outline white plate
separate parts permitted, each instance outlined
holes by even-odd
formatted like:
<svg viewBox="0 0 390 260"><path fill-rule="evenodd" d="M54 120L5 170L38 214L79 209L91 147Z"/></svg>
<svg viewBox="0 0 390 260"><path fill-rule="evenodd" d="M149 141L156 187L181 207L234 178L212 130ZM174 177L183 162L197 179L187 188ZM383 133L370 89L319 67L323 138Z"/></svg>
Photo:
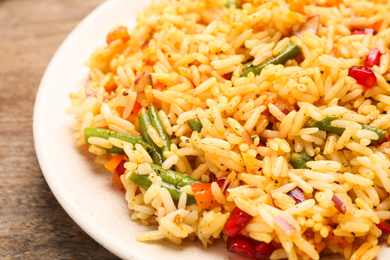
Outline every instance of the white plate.
<svg viewBox="0 0 390 260"><path fill-rule="evenodd" d="M131 213L128 209L123 194L119 192L112 182L110 174L101 167L94 165L92 155L76 146L76 142L71 138L75 121L73 117L65 114L65 109L70 106L69 92L76 92L87 82L89 70L82 65L95 48L104 44L107 32L116 25L125 25L131 28L135 26L135 12L151 2L148 0L143 1L129 0L110 0L101 5L79 24L67 38L58 50L49 65L42 80L37 96L34 111L34 137L36 153L44 176L53 193L61 205L75 222L94 239L111 252L124 259L160 259L184 259L188 260L209 259L236 259L236 257L226 251L224 243L220 241L216 244L206 249L198 242L185 242L182 246L177 246L168 241L160 241L152 243L141 243L135 241L135 236L149 230L156 229L156 227L146 227L129 219ZM380 254L376 259L390 259L390 250L384 246Z"/></svg>
<svg viewBox="0 0 390 260"><path fill-rule="evenodd" d="M129 0L110 0L101 5L79 24L63 43L52 59L42 79L36 99L34 111L34 135L35 147L41 169L50 188L61 205L75 222L96 241L113 253L124 259L197 259L201 257L209 259L228 259L230 254L226 250L222 244L204 249L199 242L187 242L182 246L177 246L167 241L163 241L152 243L141 243L135 241L135 236L146 231L156 229L156 227L146 227L139 223L130 220L130 214L124 196L114 185L109 174L101 167L94 165L92 156L82 149L76 146L76 142L72 139L73 127L76 122L74 118L65 113L65 109L70 106L69 92L76 92L87 82L89 69L82 65L96 48L104 44L107 32L116 25L125 25L131 28L135 26L135 11L148 4L150 0L143 1Z"/></svg>

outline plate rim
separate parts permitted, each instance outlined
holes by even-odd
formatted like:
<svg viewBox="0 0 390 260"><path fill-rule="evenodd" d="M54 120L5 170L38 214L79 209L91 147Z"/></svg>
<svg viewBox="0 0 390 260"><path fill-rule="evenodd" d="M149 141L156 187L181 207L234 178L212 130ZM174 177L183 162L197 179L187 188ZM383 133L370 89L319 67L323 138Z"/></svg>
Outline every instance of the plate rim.
<svg viewBox="0 0 390 260"><path fill-rule="evenodd" d="M132 255L125 254L119 250L114 245L115 241L108 241L106 240L102 241L101 236L96 230L91 230L87 227L85 227L85 222L82 218L71 206L67 199L61 196L60 192L57 190L50 174L48 174L49 170L45 162L43 148L37 144L41 143L41 138L39 134L38 126L41 115L38 114L40 104L42 103L43 96L45 91L45 87L55 68L57 61L74 37L82 32L90 23L101 15L105 10L118 3L124 0L106 0L97 6L83 18L81 20L67 35L55 51L48 64L41 78L35 98L33 110L33 122L32 126L33 130L33 139L35 152L42 174L52 193L60 205L71 219L89 236L101 246L113 254L123 259L142 259L141 255L133 252ZM91 49L92 54L93 49Z"/></svg>

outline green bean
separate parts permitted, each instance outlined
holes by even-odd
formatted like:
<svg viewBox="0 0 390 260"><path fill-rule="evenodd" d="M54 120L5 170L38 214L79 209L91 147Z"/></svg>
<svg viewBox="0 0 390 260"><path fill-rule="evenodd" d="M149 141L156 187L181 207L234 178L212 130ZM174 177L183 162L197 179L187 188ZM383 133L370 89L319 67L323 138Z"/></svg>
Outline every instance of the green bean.
<svg viewBox="0 0 390 260"><path fill-rule="evenodd" d="M316 120L310 119L307 124L307 125L313 127L317 127L321 130L323 130L327 132L334 133L340 136L341 136L345 129L346 128L334 127L330 125L332 121L337 119L337 118L325 116L323 120L319 121L314 121ZM379 139L377 140L371 140L371 141L370 145L374 145L378 142L381 142L387 132L378 128L369 125L363 124L361 124L363 129L372 131L379 135Z"/></svg>
<svg viewBox="0 0 390 260"><path fill-rule="evenodd" d="M242 7L240 3L234 0L227 0L227 1L224 6L227 8L229 8L234 5L237 9L241 9Z"/></svg>
<svg viewBox="0 0 390 260"><path fill-rule="evenodd" d="M199 118L195 118L195 119L188 120L187 123L192 130L193 131L199 132L200 133L202 128L203 128L202 124Z"/></svg>
<svg viewBox="0 0 390 260"><path fill-rule="evenodd" d="M91 137L97 137L107 139L111 137L124 141L131 143L134 145L136 144L140 144L144 147L145 147L148 152L152 152L153 151L153 147L139 138L127 134L121 133L106 129L88 127L84 129L84 135L86 143L89 147L91 144L87 141ZM124 150L122 148L113 146L115 147L105 150L109 153L124 153Z"/></svg>
<svg viewBox="0 0 390 260"><path fill-rule="evenodd" d="M170 137L164 127L158 114L158 111L156 107L152 104L148 110L148 112L152 126L154 127L161 138L163 142L163 147L161 148L161 152L163 157L163 161L166 159L164 155L165 150L166 151L171 151L171 147L170 149L171 144Z"/></svg>
<svg viewBox="0 0 390 260"><path fill-rule="evenodd" d="M152 181L145 175L140 175L135 171L130 175L129 180L130 181L136 185L146 190L152 185ZM178 188L171 184L167 183L163 181L161 187L167 189L172 197L173 201L179 201L180 196L183 192ZM196 201L193 195L189 194L187 194L187 203L190 204L194 204L197 202Z"/></svg>
<svg viewBox="0 0 390 260"><path fill-rule="evenodd" d="M307 124L307 125L311 127L317 127L321 130L323 130L327 132L334 133L340 136L341 136L345 129L343 128L335 127L331 126L331 122L338 118L336 118L325 116L323 120L319 121L314 121L316 120L310 119Z"/></svg>
<svg viewBox="0 0 390 260"><path fill-rule="evenodd" d="M244 64L244 69L241 74L241 77L246 77L251 72L258 76L261 72L267 65L272 64L276 65L279 64L285 64L288 60L296 58L301 52L301 49L295 44L291 42L289 42L285 49L278 54L277 56L269 58L269 59L258 65L254 66L252 63L252 61Z"/></svg>
<svg viewBox="0 0 390 260"><path fill-rule="evenodd" d="M295 169L307 169L306 163L309 161L313 161L314 159L314 158L309 156L305 151L303 151L298 153L296 152L291 153L290 159L290 163L293 167Z"/></svg>
<svg viewBox="0 0 390 260"><path fill-rule="evenodd" d="M189 185L193 183L202 183L202 181L193 178L187 175L171 170L165 170L160 166L155 164L151 164L153 170L161 177L164 182L171 184L177 187L183 187L187 185Z"/></svg>
<svg viewBox="0 0 390 260"><path fill-rule="evenodd" d="M143 138L143 140L153 147L153 151L150 154L154 163L160 165L162 165L163 161L163 158L161 153L161 149L154 143L150 137L147 132L147 127L151 124L150 119L148 113L145 109L141 109L138 113L138 116L141 134Z"/></svg>
<svg viewBox="0 0 390 260"><path fill-rule="evenodd" d="M385 136L387 132L378 128L368 125L364 124L362 124L362 125L362 129L369 130L375 132L377 135L378 133L379 139L377 140L371 140L371 145L375 145L377 142L381 142Z"/></svg>

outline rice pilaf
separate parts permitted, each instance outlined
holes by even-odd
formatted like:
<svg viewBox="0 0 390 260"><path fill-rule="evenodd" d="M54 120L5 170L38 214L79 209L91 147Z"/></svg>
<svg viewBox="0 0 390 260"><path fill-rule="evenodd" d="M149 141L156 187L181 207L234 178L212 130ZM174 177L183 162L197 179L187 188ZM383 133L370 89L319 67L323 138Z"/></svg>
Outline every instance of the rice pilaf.
<svg viewBox="0 0 390 260"><path fill-rule="evenodd" d="M90 69L88 84L70 95L72 102L66 113L75 115L77 122L73 137L78 140L77 144L96 154L95 162L111 171L115 183L125 194L132 219L151 226L153 230L137 236L137 241L152 241L166 238L179 245L185 239L199 239L205 247L220 239L224 239L230 252L254 259L317 259L326 254L338 254L347 259L374 259L381 249L377 239L384 233L390 233L390 226L386 221L390 219L390 143L388 133L390 126L390 72L389 68L390 20L390 5L383 1L347 0L260 0L237 2L230 0L165 0L154 2L138 14L136 28L117 25L107 36L107 44L94 51L86 64Z"/></svg>

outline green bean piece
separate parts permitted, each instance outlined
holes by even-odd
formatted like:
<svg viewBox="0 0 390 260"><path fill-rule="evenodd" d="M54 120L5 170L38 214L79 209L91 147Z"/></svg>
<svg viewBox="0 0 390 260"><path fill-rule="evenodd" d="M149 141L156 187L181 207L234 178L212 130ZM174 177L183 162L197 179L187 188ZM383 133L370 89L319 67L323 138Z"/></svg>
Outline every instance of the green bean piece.
<svg viewBox="0 0 390 260"><path fill-rule="evenodd" d="M171 170L165 170L160 166L155 164L151 164L153 170L161 177L164 182L171 184L177 187L183 187L189 185L193 183L204 183L201 181L193 178L187 175Z"/></svg>
<svg viewBox="0 0 390 260"><path fill-rule="evenodd" d="M303 151L298 153L296 152L291 153L290 159L290 163L293 167L295 169L307 169L309 168L305 164L309 161L313 161L314 159L314 158L309 156L305 151Z"/></svg>
<svg viewBox="0 0 390 260"><path fill-rule="evenodd" d="M241 74L241 77L247 77L250 72L252 72L256 75L259 75L261 72L267 65L272 64L276 65L279 64L284 64L289 60L296 58L301 52L301 49L295 44L291 42L289 42L285 49L282 51L276 56L270 58L265 61L259 65L253 66L252 62L251 62L244 64L244 69Z"/></svg>
<svg viewBox="0 0 390 260"><path fill-rule="evenodd" d="M153 151L153 147L139 138L127 134L121 133L119 133L108 129L88 127L84 129L84 135L86 143L89 147L91 144L87 141L91 137L97 137L107 139L111 137L124 141L131 143L134 145L137 144L141 144L148 152L152 152ZM124 153L124 151L121 147L114 147L110 149L106 149L107 153Z"/></svg>
<svg viewBox="0 0 390 260"><path fill-rule="evenodd" d="M242 7L240 3L234 0L227 0L227 1L224 6L227 8L229 8L234 5L237 9L241 9Z"/></svg>
<svg viewBox="0 0 390 260"><path fill-rule="evenodd" d="M325 116L323 120L319 121L314 121L316 120L310 119L307 124L307 125L313 127L317 127L321 130L323 130L327 132L334 133L340 136L341 136L345 129L346 128L334 127L330 125L332 121L337 119L337 118ZM370 145L374 145L378 142L381 142L387 132L376 127L364 124L361 124L363 129L372 131L378 134L379 138L378 140L371 140L371 141Z"/></svg>
<svg viewBox="0 0 390 260"><path fill-rule="evenodd" d="M147 126L151 125L150 119L148 113L145 109L141 109L138 113L138 116L141 134L143 138L143 140L153 147L153 151L150 154L154 163L160 165L162 165L163 161L163 158L161 153L161 149L154 143L150 137L147 132Z"/></svg>
<svg viewBox="0 0 390 260"><path fill-rule="evenodd" d="M385 136L387 132L387 131L382 130L378 128L368 125L364 124L363 124L362 125L362 129L369 130L375 132L377 135L378 133L379 139L377 140L371 140L371 144L369 145L374 145L378 142L381 142Z"/></svg>
<svg viewBox="0 0 390 260"><path fill-rule="evenodd" d="M243 64L243 71L244 71L252 67L253 67L252 62L253 61L249 61Z"/></svg>
<svg viewBox="0 0 390 260"><path fill-rule="evenodd" d="M200 133L202 128L203 128L202 124L199 118L195 118L195 119L188 120L187 123L192 130L193 131L199 132Z"/></svg>
<svg viewBox="0 0 390 260"><path fill-rule="evenodd" d="M171 142L170 137L164 127L158 114L158 111L156 107L152 104L148 110L148 114L152 125L154 127L161 138L163 142L163 147L161 148L161 152L163 157L163 161L166 159L164 155L165 150L166 151L171 151Z"/></svg>
<svg viewBox="0 0 390 260"><path fill-rule="evenodd" d="M327 132L334 133L340 136L341 136L345 129L343 128L335 127L331 126L331 122L338 118L336 118L325 116L323 120L319 121L314 121L316 120L310 119L307 124L307 125L311 127L317 127L321 130L323 130Z"/></svg>
<svg viewBox="0 0 390 260"><path fill-rule="evenodd" d="M146 190L152 185L152 181L145 175L141 175L139 174L135 171L130 175L129 180L130 181L136 185ZM171 184L167 183L163 181L161 187L167 189L172 197L173 201L179 201L180 196L182 192L180 189ZM187 203L190 204L194 204L197 202L196 201L193 195L189 194L187 194Z"/></svg>

